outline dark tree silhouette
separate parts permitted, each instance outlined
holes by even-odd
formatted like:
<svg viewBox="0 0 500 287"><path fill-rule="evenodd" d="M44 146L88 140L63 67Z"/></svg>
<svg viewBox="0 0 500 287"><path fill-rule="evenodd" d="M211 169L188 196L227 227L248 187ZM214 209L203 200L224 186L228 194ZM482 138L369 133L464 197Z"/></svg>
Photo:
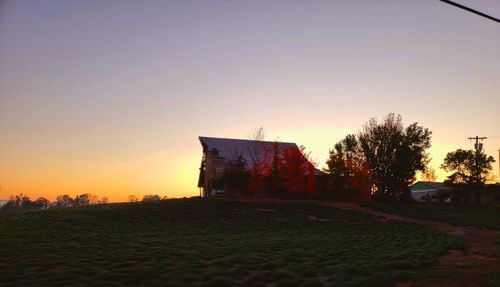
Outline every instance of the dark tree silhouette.
<svg viewBox="0 0 500 287"><path fill-rule="evenodd" d="M283 187L289 192L291 197L306 197L307 193L307 186L306 175L308 171L308 162L300 150L296 148L288 148L283 151L283 159L280 163L279 169L280 171L280 176L282 177Z"/></svg>
<svg viewBox="0 0 500 287"><path fill-rule="evenodd" d="M89 205L92 201L93 196L89 193L84 194L78 195L77 195L74 200L74 205L77 206L84 206Z"/></svg>
<svg viewBox="0 0 500 287"><path fill-rule="evenodd" d="M162 198L158 195L144 195L143 200L142 198L142 202L150 203L151 202L159 202L161 199Z"/></svg>
<svg viewBox="0 0 500 287"><path fill-rule="evenodd" d="M336 199L363 202L370 200L371 186L370 175L369 170L363 161L363 156L361 151L359 142L355 135L348 135L335 145L333 150L330 150L330 156L326 163L328 167L324 170L327 174L327 185L329 192L326 196Z"/></svg>
<svg viewBox="0 0 500 287"><path fill-rule="evenodd" d="M246 167L247 163L245 159L241 156L239 156L234 160L230 160L225 163L224 172L224 189L226 195L242 195L247 193L247 188L251 177L250 173Z"/></svg>
<svg viewBox="0 0 500 287"><path fill-rule="evenodd" d="M280 170L281 159L280 154L280 143L277 141L275 141L272 146L271 162L270 173L267 179L267 184L269 188L268 189L272 196L282 196L283 194L282 178Z"/></svg>
<svg viewBox="0 0 500 287"><path fill-rule="evenodd" d="M291 147L284 150L279 161L279 175L281 179L282 188L286 191L288 197L297 198L312 198L316 197L316 168L308 159L309 154L305 152L305 146L298 147Z"/></svg>
<svg viewBox="0 0 500 287"><path fill-rule="evenodd" d="M57 196L56 201L56 206L59 207L66 207L74 205L74 201L72 197L66 194L62 195Z"/></svg>
<svg viewBox="0 0 500 287"><path fill-rule="evenodd" d="M33 201L32 204L35 208L42 209L48 208L50 204L50 201L47 199L43 197L40 197Z"/></svg>
<svg viewBox="0 0 500 287"><path fill-rule="evenodd" d="M425 170L430 157L426 151L431 145L431 132L427 129L414 123L404 129L401 116L390 113L386 116L382 122L378 122L372 118L363 128L358 137L363 157L364 162L370 170L371 178L375 191L375 196L380 199L400 199L405 197L409 198L409 186L415 181L417 172Z"/></svg>
<svg viewBox="0 0 500 287"><path fill-rule="evenodd" d="M22 193L18 195L11 195L8 202L2 206L1 210L4 211L10 211L34 208L33 203L28 196Z"/></svg>
<svg viewBox="0 0 500 287"><path fill-rule="evenodd" d="M454 173L448 176L447 184L451 186L455 194L451 195L457 200L468 201L473 197L474 202L479 202L479 193L483 190L485 182L489 179L490 173L492 169L492 165L495 161L493 157L486 154L478 150L475 151L459 149L455 151L447 154L441 167L446 171Z"/></svg>
<svg viewBox="0 0 500 287"><path fill-rule="evenodd" d="M265 132L263 126L256 129L248 136L249 140L256 141L254 144L250 144L247 151L249 158L248 164L250 169L250 177L248 186L248 190L256 196L262 189L264 180L267 176L266 172L268 171L266 164L268 159L265 157L269 156L265 150L265 145L261 142L265 140Z"/></svg>

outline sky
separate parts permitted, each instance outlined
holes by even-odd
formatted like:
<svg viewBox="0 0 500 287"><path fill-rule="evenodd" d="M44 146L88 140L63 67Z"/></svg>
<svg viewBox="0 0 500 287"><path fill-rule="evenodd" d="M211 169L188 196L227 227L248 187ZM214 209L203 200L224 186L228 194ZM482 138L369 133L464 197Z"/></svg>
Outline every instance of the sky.
<svg viewBox="0 0 500 287"><path fill-rule="evenodd" d="M0 1L0 199L23 192L33 198L44 196L52 200L58 195L90 193L108 197L112 201L125 201L129 195L157 194L170 197L187 197L200 194L196 186L202 151L198 136L247 138L253 129L263 126L268 140L280 140L305 145L322 167L332 146L349 133L357 133L371 117L380 119L392 112L401 115L406 126L416 122L432 131L431 166L438 172L438 180L445 180L445 174L439 167L446 153L459 148L473 148L468 136L486 136L485 151L496 158L494 173L498 177L498 152L500 141L500 24L438 1L136 1ZM500 18L500 0L462 1L461 2Z"/></svg>

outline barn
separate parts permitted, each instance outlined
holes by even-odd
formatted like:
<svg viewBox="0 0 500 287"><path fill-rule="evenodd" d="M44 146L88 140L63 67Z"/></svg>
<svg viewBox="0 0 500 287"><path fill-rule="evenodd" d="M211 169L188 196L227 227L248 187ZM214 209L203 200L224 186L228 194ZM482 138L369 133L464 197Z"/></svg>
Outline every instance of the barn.
<svg viewBox="0 0 500 287"><path fill-rule="evenodd" d="M287 151L298 151L299 149L295 143L248 140L240 139L221 138L200 136L199 138L203 151L199 173L198 186L202 197L220 196L226 193L224 184L221 180L224 175L225 166L228 161L234 161L241 157L247 163L246 168L250 170L253 167L257 167L270 166L271 159L276 145L280 156ZM321 176L322 172L314 168L313 172L315 176ZM313 165L308 162L311 167Z"/></svg>

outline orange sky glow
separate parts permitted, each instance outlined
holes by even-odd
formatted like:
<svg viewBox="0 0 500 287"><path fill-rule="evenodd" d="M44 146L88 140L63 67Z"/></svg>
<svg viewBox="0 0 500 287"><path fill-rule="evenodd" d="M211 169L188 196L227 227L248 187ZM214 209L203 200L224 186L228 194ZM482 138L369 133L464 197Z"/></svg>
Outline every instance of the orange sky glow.
<svg viewBox="0 0 500 287"><path fill-rule="evenodd" d="M247 138L254 128L264 127L267 140L280 140L305 145L322 168L333 145L349 133L357 133L371 117L380 118L391 112L401 115L405 125L417 122L432 131L431 165L442 182L446 175L439 167L447 153L458 148L472 148L471 136L488 136L484 143L486 153L495 157L494 174L497 181L500 141L500 25L436 1L388 1L264 1L260 2L190 1L43 1L4 1L0 6L0 199L7 199L9 195L23 193L33 198L41 196L54 200L57 195L90 193L108 197L112 201L125 201L129 195L157 194L173 198L198 195L197 180L202 152L197 136ZM496 15L500 15L500 6L494 0L471 1Z"/></svg>

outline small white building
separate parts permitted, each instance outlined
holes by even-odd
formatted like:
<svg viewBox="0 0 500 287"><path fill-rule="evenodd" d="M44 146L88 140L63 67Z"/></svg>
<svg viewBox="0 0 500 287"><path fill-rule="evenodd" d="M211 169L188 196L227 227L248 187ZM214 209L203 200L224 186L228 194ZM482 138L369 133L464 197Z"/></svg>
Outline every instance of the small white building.
<svg viewBox="0 0 500 287"><path fill-rule="evenodd" d="M448 198L449 196L450 189L441 182L420 181L411 186L411 196L413 200L420 201L439 201L440 194L444 197Z"/></svg>

